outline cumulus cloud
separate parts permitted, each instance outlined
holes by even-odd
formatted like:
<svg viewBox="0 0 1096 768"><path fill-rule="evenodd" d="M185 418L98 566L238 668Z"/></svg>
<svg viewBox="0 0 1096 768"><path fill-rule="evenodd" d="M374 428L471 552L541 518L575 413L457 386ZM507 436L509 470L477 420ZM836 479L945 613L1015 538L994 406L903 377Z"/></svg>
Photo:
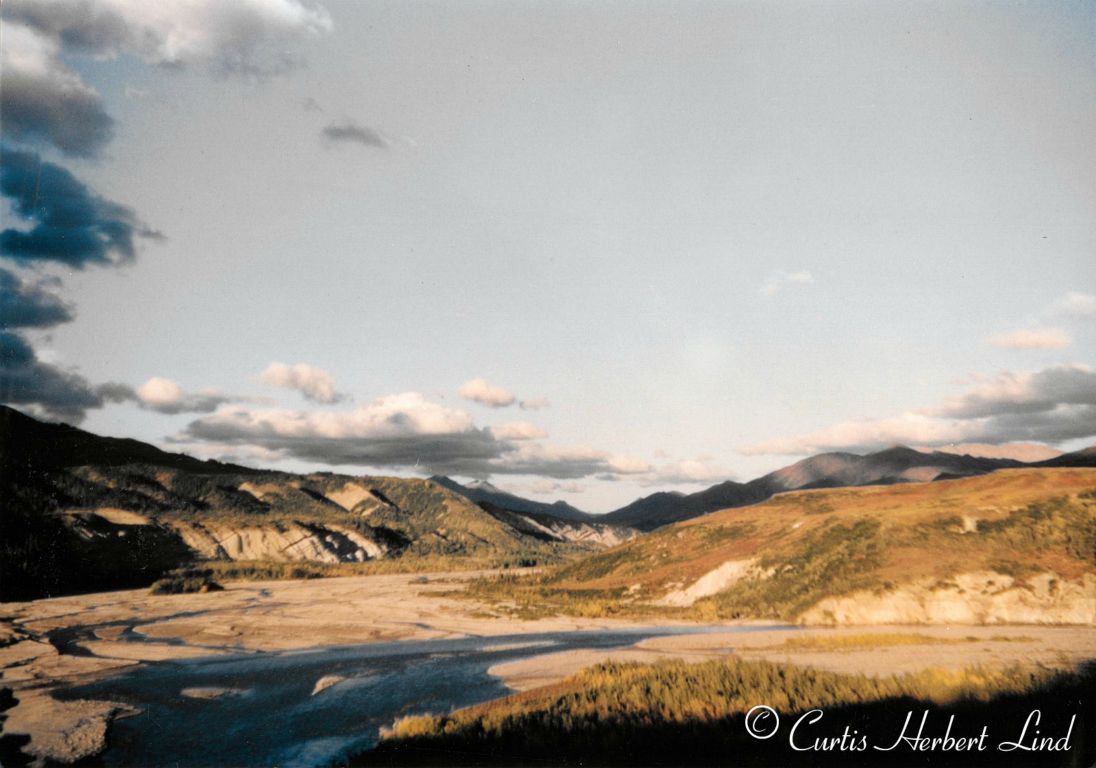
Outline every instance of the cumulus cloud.
<svg viewBox="0 0 1096 768"><path fill-rule="evenodd" d="M21 2L5 4L4 21L21 23L66 50L110 59L128 53L152 64L173 67L204 65L218 72L269 75L288 70L301 62L294 52L298 45L326 34L332 27L330 15L321 7L292 0L244 0L229 3L218 0L163 0L154 3L143 0L52 0L48 2Z"/></svg>
<svg viewBox="0 0 1096 768"><path fill-rule="evenodd" d="M492 385L482 378L477 378L466 382L459 388L458 394L461 398L486 405L493 408L498 408L510 406L516 401L515 395L504 388Z"/></svg>
<svg viewBox="0 0 1096 768"><path fill-rule="evenodd" d="M999 443L1017 441L1034 441L1053 444L1069 440L1096 437L1096 370L1086 365L1075 364L1056 366L1033 372L1006 372L936 406L907 412L893 417L841 423L820 431L793 438L772 440L745 448L741 452L748 455L767 454L803 455L830 450L874 450L896 444L933 446L967 442Z"/></svg>
<svg viewBox="0 0 1096 768"><path fill-rule="evenodd" d="M587 446L552 446L521 438L516 428L509 438L498 434L498 428L478 428L468 413L433 402L414 391L382 397L351 411L302 411L229 405L191 422L174 440L183 443L199 443L235 447L248 446L276 452L281 456L334 465L356 465L383 468L395 467L429 473L483 477L494 475L531 475L560 480L571 480L602 474L614 477L645 472L651 468L640 460L618 456Z"/></svg>
<svg viewBox="0 0 1096 768"><path fill-rule="evenodd" d="M1071 337L1064 330L1057 328L1034 328L1032 329L1022 329L993 336L989 340L992 345L1003 348L1012 349L1046 349L1065 348L1072 343Z"/></svg>
<svg viewBox="0 0 1096 768"><path fill-rule="evenodd" d="M270 385L297 390L308 400L324 404L332 404L345 400L346 396L336 390L334 379L329 373L317 367L302 363L291 366L280 362L272 362L260 375L261 380Z"/></svg>
<svg viewBox="0 0 1096 768"><path fill-rule="evenodd" d="M58 44L37 34L20 23L5 23L4 44L0 48L0 112L3 116L2 133L4 139L53 145L68 155L87 157L95 155L112 138L114 120L107 114L100 94L60 61Z"/></svg>
<svg viewBox="0 0 1096 768"><path fill-rule="evenodd" d="M24 328L28 327L45 328L71 321L73 317L71 306L46 288L45 281L31 282L25 281L9 271L0 268L0 328Z"/></svg>
<svg viewBox="0 0 1096 768"><path fill-rule="evenodd" d="M0 234L0 254L21 262L52 260L80 269L86 264L118 264L132 261L136 255L138 239L162 239L162 235L151 230L138 220L132 209L96 195L64 168L43 160L37 154L3 147L0 165L0 194L10 199L14 214L30 224L30 229L5 228Z"/></svg>
<svg viewBox="0 0 1096 768"><path fill-rule="evenodd" d="M0 401L8 404L33 406L36 412L46 417L75 422L82 421L88 409L100 407L104 400L103 394L80 375L39 360L30 345L20 335L0 330Z"/></svg>
<svg viewBox="0 0 1096 768"><path fill-rule="evenodd" d="M781 270L768 280L760 289L761 294L769 297L774 296L782 290L786 285L793 284L806 284L814 282L811 272L804 270L792 272Z"/></svg>
<svg viewBox="0 0 1096 768"><path fill-rule="evenodd" d="M475 427L470 416L464 412L431 402L417 392L407 392L379 398L352 411L305 412L282 409L252 409L244 407L229 407L192 422L180 438L235 445L252 445L283 452L292 457L336 465L353 464L383 467L420 467L449 473L475 475L485 462L500 455L505 445L487 431Z"/></svg>
<svg viewBox="0 0 1096 768"><path fill-rule="evenodd" d="M191 393L186 392L173 380L161 377L153 377L134 390L134 398L142 408L166 414L193 413L211 413L224 404L232 402L236 399L213 390L207 390Z"/></svg>
<svg viewBox="0 0 1096 768"><path fill-rule="evenodd" d="M542 428L528 422L521 421L517 422L509 422L489 427L492 434L500 440L512 440L516 441L541 439L547 437L547 432Z"/></svg>
<svg viewBox="0 0 1096 768"><path fill-rule="evenodd" d="M360 125L348 119L338 123L331 123L322 129L322 135L331 144L355 143L363 146L384 149L388 148L388 142L379 132L372 128Z"/></svg>

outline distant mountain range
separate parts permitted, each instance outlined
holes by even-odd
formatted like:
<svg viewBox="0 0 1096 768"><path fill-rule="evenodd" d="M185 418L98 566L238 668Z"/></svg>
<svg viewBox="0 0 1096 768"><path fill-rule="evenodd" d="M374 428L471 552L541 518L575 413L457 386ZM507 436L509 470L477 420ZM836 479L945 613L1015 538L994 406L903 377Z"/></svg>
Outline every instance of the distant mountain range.
<svg viewBox="0 0 1096 768"><path fill-rule="evenodd" d="M657 493L637 500L604 516L604 521L647 531L726 508L745 506L763 501L778 493L794 490L922 482L980 475L1004 468L1026 467L1096 467L1096 447L1059 455L1043 461L1028 463L1006 458L989 458L938 451L918 451L902 445L866 455L838 452L819 454L745 483L728 481L693 494Z"/></svg>

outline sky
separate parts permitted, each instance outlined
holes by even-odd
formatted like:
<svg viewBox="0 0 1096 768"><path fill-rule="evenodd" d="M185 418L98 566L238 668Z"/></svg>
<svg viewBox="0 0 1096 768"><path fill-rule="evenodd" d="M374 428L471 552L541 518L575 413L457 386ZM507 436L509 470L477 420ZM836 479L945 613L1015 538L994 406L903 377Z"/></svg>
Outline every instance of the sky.
<svg viewBox="0 0 1096 768"><path fill-rule="evenodd" d="M819 451L1035 441L1067 451L1096 442L1096 6L1091 3L873 2L307 2L303 0L10 0L0 30L0 400L32 414L201 456L281 469L486 479L514 493L602 512L659 490L695 491L725 479L747 480Z"/></svg>

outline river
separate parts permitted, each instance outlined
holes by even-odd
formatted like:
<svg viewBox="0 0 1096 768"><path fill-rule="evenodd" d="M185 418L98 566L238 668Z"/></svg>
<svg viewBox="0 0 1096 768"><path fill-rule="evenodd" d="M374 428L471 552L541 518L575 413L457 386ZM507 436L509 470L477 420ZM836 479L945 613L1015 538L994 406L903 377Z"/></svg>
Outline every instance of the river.
<svg viewBox="0 0 1096 768"><path fill-rule="evenodd" d="M141 710L140 714L116 720L111 726L108 750L94 762L107 766L279 766L283 768L326 765L350 753L366 750L376 742L379 729L402 715L445 712L506 695L510 691L486 670L501 662L569 649L623 647L653 636L714 631L747 632L773 627L659 627L380 643L285 652L199 658L150 663L100 681L66 690L59 698L90 698L123 702ZM315 693L318 680L334 675L342 679Z"/></svg>

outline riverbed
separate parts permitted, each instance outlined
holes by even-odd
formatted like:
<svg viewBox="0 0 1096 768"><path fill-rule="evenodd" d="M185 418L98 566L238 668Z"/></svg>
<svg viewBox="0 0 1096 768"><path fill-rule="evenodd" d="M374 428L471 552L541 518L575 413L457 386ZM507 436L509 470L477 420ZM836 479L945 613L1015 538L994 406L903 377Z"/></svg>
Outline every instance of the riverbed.
<svg viewBox="0 0 1096 768"><path fill-rule="evenodd" d="M651 637L729 631L726 626L708 627L657 627L382 643L321 649L170 661L148 664L87 685L67 689L56 697L65 700L85 698L118 701L141 712L115 721L109 735L109 747L100 759L107 766L162 765L181 766L239 765L318 766L374 745L379 729L404 715L443 712L496 698L511 692L502 681L487 672L492 666L547 653L627 647ZM776 627L739 627L732 631L745 632Z"/></svg>

